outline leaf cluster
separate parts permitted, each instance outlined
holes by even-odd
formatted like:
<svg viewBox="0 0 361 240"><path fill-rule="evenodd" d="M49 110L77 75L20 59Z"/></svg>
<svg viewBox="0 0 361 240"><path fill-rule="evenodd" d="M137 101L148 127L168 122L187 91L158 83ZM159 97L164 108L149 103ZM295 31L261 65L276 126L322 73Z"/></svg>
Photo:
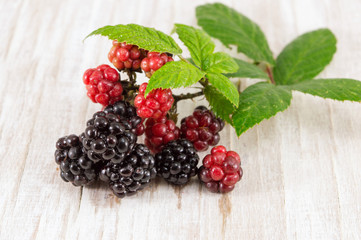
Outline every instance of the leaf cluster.
<svg viewBox="0 0 361 240"><path fill-rule="evenodd" d="M108 26L96 30L89 35L101 35L106 36L110 39L133 44L150 51L167 52L178 56L180 60L168 63L154 73L149 81L146 94L156 88L173 88L188 87L199 83L210 106L215 113L234 127L238 136L261 121L271 117L288 108L291 102L293 90L321 97L342 101L361 101L361 81L343 78L321 79L314 79L331 61L336 51L336 39L333 33L328 29L320 29L306 33L298 37L286 46L275 59L266 38L260 27L244 15L220 3L200 5L196 10L196 15L200 29L182 24L175 24L175 31L180 39L189 50L191 57L190 62L181 56L182 50L172 37L152 28L145 27L135 24ZM217 38L227 47L235 46L239 52L247 56L249 61L234 58L223 52L214 52L215 45L211 37ZM229 78L248 78L265 80L252 85L240 92Z"/></svg>

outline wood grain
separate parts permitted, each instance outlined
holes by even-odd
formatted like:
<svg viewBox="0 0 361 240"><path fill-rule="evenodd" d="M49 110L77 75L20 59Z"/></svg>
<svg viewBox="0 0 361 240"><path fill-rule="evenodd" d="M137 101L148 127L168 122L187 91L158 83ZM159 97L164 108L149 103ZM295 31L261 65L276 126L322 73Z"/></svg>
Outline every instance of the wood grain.
<svg viewBox="0 0 361 240"><path fill-rule="evenodd" d="M61 181L57 167L53 160L54 144L58 137L68 134L81 132L87 119L100 108L87 100L81 78L83 70L107 62L107 54L110 44L106 39L94 37L82 43L83 38L93 30L104 25L122 23L136 23L153 27L168 33L173 29L173 23L183 23L196 26L195 7L206 2L201 0L183 1L150 0L146 1L84 1L0 0L0 170L0 239L328 239L361 239L361 223L361 104L327 100L295 92L290 109L249 130L238 139L232 129L228 127L221 134L222 142L226 147L240 152L245 177L232 193L224 196L209 193L194 180L187 187L175 188L159 180L135 197L119 200L101 184L85 188L76 188ZM265 0L245 1L224 1L258 23L267 37L276 56L289 41L298 35L317 28L329 27L338 38L338 49L333 61L320 77L344 77L360 79L361 39L361 1L319 0ZM195 106L205 101L181 103L181 117L190 114ZM227 50L217 42L217 50L227 51L236 56L235 49ZM242 79L242 89L254 81Z"/></svg>

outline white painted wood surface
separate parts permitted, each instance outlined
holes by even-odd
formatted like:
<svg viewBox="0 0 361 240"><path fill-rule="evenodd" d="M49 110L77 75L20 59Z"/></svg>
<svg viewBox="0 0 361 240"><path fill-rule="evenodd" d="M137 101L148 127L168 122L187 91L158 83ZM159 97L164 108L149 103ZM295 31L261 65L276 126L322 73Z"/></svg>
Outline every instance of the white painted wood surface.
<svg viewBox="0 0 361 240"><path fill-rule="evenodd" d="M361 105L357 103L343 103L296 93L289 109L251 129L238 139L228 126L222 133L222 143L231 149L239 152L243 161L244 178L232 193L224 196L210 193L199 186L196 180L182 189L171 187L160 180L135 197L118 200L104 187L99 185L89 188L76 188L62 181L53 159L54 145L57 138L66 134L81 132L87 119L99 108L86 98L81 76L86 69L106 62L110 43L106 39L94 38L82 43L83 38L94 29L107 24L136 23L154 27L169 33L174 22L196 25L195 7L206 2L201 0L183 1L154 0L150 1L23 0L0 0L0 209L0 239L328 239L361 239ZM224 1L257 22L265 33L276 56L290 40L305 32L322 27L329 27L338 37L338 49L333 61L320 76L325 77L345 77L361 79L361 2L357 0L302 0L296 1L286 0ZM185 109L181 116L187 115L198 102L186 102L181 109ZM252 80L242 80L242 87L249 85ZM218 41L217 48L225 51Z"/></svg>

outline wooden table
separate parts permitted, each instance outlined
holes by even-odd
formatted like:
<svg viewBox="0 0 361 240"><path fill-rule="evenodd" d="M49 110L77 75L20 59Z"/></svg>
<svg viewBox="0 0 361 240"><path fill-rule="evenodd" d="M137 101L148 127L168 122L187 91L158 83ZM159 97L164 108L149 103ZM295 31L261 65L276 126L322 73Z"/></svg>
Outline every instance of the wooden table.
<svg viewBox="0 0 361 240"><path fill-rule="evenodd" d="M0 0L0 157L0 239L328 239L361 239L361 107L359 103L337 102L295 92L290 109L249 130L238 139L233 130L228 127L221 134L223 145L240 153L245 177L231 194L223 195L209 193L194 180L184 188L175 188L159 180L135 197L119 200L104 186L77 188L63 182L53 158L57 137L83 131L87 119L100 108L87 99L82 81L82 74L86 69L106 62L111 43L104 38L92 38L82 43L83 38L94 29L108 24L135 23L154 27L167 33L171 31L175 22L196 26L195 7L206 2L201 0L183 1L112 1L60 0L56 1L24 0ZM338 38L338 50L332 62L320 77L344 77L361 79L361 2L357 0L329 0L317 1L261 0L257 1L235 0L226 2L258 23L266 35L276 56L290 40L304 32L323 27L329 27ZM201 102L183 102L181 117L190 114L193 108ZM253 80L242 79L242 87L251 84ZM217 50L225 50L217 41ZM237 56L233 49L230 54Z"/></svg>

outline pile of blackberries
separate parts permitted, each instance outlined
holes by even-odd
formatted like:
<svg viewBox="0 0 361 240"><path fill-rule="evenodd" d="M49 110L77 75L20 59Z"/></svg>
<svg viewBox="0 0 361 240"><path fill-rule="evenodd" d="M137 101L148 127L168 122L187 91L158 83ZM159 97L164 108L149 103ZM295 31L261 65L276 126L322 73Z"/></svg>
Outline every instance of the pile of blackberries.
<svg viewBox="0 0 361 240"><path fill-rule="evenodd" d="M232 151L227 151L222 145L213 148L211 153L203 159L203 165L198 169L199 157L197 152L207 150L209 146L217 145L221 139L219 133L226 124L210 110L203 106L196 107L192 115L181 120L181 128L177 127L175 121L170 118L177 115L172 111L174 99L171 89L154 89L145 97L147 83L137 86L129 79L124 86L118 71L135 72L144 71L148 77L168 62L173 60L172 55L165 53L149 52L136 46L114 41L113 46L108 56L115 69L105 64L87 70L83 76L83 81L86 86L88 96L92 101L103 105L103 110L95 113L92 118L87 121L85 131L78 136L74 134L59 138L56 143L55 160L60 167L60 175L63 180L71 183L75 186L84 186L89 185L99 180L106 183L115 195L120 198L133 195L148 186L157 175L172 184L181 185L188 183L196 174L209 191L225 193L233 190L234 186L241 178L243 174L239 155ZM145 133L144 144L137 142L138 137ZM134 91L129 103L125 100L129 91ZM131 85L133 89L125 89Z"/></svg>

